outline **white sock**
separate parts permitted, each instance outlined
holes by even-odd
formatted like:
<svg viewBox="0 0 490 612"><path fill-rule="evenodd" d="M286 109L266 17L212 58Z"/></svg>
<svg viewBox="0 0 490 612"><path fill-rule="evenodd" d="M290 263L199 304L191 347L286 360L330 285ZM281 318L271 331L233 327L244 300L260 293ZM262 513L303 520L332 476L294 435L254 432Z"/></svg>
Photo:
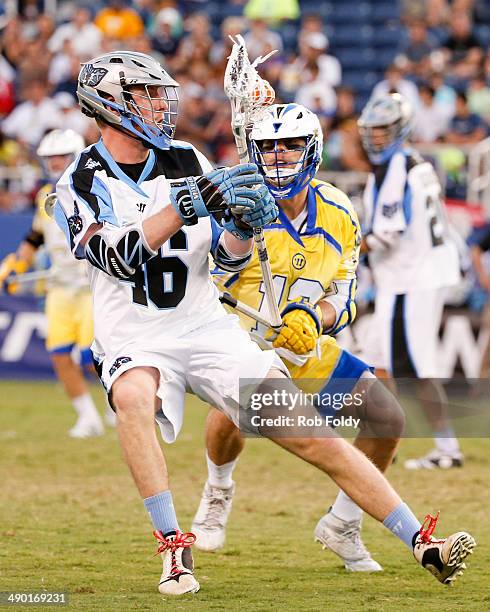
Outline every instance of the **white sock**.
<svg viewBox="0 0 490 612"><path fill-rule="evenodd" d="M98 421L100 420L100 417L90 394L86 392L85 394L72 398L72 403L79 417L87 420Z"/></svg>
<svg viewBox="0 0 490 612"><path fill-rule="evenodd" d="M208 470L208 481L210 485L224 489L228 489L233 485L232 474L237 463L238 459L232 461L220 466L213 463L206 451L206 458Z"/></svg>
<svg viewBox="0 0 490 612"><path fill-rule="evenodd" d="M332 507L331 511L336 517L348 522L361 519L363 512L361 508L349 497L341 490L340 490L336 499Z"/></svg>
<svg viewBox="0 0 490 612"><path fill-rule="evenodd" d="M447 427L447 428L441 431L435 433L434 440L437 449L443 454L448 455L452 455L458 453L460 450L458 441L455 435L454 431L451 427Z"/></svg>

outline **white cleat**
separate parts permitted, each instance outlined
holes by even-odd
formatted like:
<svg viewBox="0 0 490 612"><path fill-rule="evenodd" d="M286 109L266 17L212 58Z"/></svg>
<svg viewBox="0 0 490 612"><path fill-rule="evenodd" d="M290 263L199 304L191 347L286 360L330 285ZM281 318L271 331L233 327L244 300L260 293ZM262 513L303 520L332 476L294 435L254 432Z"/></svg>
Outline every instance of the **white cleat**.
<svg viewBox="0 0 490 612"><path fill-rule="evenodd" d="M195 535L191 533L171 532L165 536L159 531L152 532L160 544L156 554L161 554L163 565L163 569L158 588L159 592L164 595L170 595L174 596L189 593L196 593L200 588L199 582L196 579L193 574L194 567L192 553L190 548L195 541Z"/></svg>
<svg viewBox="0 0 490 612"><path fill-rule="evenodd" d="M425 456L418 458L409 459L405 461L404 466L405 468L410 470L427 469L447 469L461 467L463 466L464 458L461 452L457 452L449 454L441 453L438 449L434 449Z"/></svg>
<svg viewBox="0 0 490 612"><path fill-rule="evenodd" d="M210 552L214 551L223 547L225 541L226 533L225 529L232 505L232 500L235 488L234 483L229 489L224 489L210 485L208 481L205 484L200 504L192 525L192 531L196 536L196 547L200 550Z"/></svg>
<svg viewBox="0 0 490 612"><path fill-rule="evenodd" d="M73 438L83 439L87 438L100 436L104 434L104 427L102 422L100 418L97 420L90 418L90 419L82 417L78 419L75 425L68 431L68 435Z"/></svg>
<svg viewBox="0 0 490 612"><path fill-rule="evenodd" d="M372 558L362 541L360 533L361 529L361 520L355 521L345 521L337 517L330 511L320 519L314 531L314 539L322 544L324 549L327 548L339 556L343 560L346 571L357 572L377 572L383 570L382 566Z"/></svg>
<svg viewBox="0 0 490 612"><path fill-rule="evenodd" d="M425 521L429 520L429 527L424 530L423 526L415 541L413 553L416 560L442 583L446 585L452 585L458 576L462 575L466 567L464 561L467 556L472 553L477 543L471 535L465 532L458 532L444 539L437 539L430 537L434 530L437 519L428 515Z"/></svg>

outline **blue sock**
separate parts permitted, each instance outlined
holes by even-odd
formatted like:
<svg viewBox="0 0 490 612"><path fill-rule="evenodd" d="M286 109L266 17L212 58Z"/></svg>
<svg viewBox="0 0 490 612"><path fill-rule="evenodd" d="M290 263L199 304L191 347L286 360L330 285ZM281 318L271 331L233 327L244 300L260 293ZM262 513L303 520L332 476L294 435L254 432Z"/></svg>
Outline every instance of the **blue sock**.
<svg viewBox="0 0 490 612"><path fill-rule="evenodd" d="M145 507L149 514L155 529L162 532L165 535L173 531L180 530L173 503L172 496L170 489L156 495L147 498L143 500Z"/></svg>
<svg viewBox="0 0 490 612"><path fill-rule="evenodd" d="M401 503L387 516L383 522L383 525L389 529L393 534L399 538L412 550L414 545L414 536L418 535L421 527L420 523L410 509L405 503Z"/></svg>

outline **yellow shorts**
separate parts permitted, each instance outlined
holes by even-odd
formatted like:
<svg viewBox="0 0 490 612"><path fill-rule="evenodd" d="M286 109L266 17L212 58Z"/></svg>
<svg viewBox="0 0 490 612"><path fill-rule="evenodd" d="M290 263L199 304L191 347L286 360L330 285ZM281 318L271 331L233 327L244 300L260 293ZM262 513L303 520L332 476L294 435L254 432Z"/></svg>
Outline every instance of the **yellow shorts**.
<svg viewBox="0 0 490 612"><path fill-rule="evenodd" d="M333 337L325 335L321 339L321 358L313 357L309 358L307 362L301 366L285 361L291 376L299 387L306 393L332 393L336 392L349 393L365 371L371 369L366 363L347 351L341 348Z"/></svg>
<svg viewBox="0 0 490 612"><path fill-rule="evenodd" d="M91 359L90 348L93 338L92 296L89 290L83 290L75 291L62 288L53 288L48 290L46 298L46 309L47 327L46 348L51 353L69 353L76 344L82 354L82 363L86 363Z"/></svg>

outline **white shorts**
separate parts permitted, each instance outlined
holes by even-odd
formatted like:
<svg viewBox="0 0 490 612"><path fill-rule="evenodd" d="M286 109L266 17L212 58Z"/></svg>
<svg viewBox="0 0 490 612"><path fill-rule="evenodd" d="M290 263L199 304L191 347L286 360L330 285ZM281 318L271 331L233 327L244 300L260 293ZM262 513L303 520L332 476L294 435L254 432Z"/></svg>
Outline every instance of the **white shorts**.
<svg viewBox="0 0 490 612"><path fill-rule="evenodd" d="M239 405L240 379L263 380L273 366L288 374L286 367L273 350L262 351L250 338L247 332L240 327L238 316L227 315L178 338L162 337L162 350L157 351L134 348L125 349L121 352L106 356L97 369L108 394L116 379L124 372L135 367L154 367L160 371L160 383L157 394L161 401L161 410L155 415L166 443L174 442L183 424L185 393L190 392L224 412L238 427L239 421Z"/></svg>
<svg viewBox="0 0 490 612"><path fill-rule="evenodd" d="M443 290L419 291L400 295L378 294L375 301L375 312L372 318L372 325L363 354L368 362L376 368L385 369L396 378L435 378L439 376L438 357L438 336L443 310Z"/></svg>

